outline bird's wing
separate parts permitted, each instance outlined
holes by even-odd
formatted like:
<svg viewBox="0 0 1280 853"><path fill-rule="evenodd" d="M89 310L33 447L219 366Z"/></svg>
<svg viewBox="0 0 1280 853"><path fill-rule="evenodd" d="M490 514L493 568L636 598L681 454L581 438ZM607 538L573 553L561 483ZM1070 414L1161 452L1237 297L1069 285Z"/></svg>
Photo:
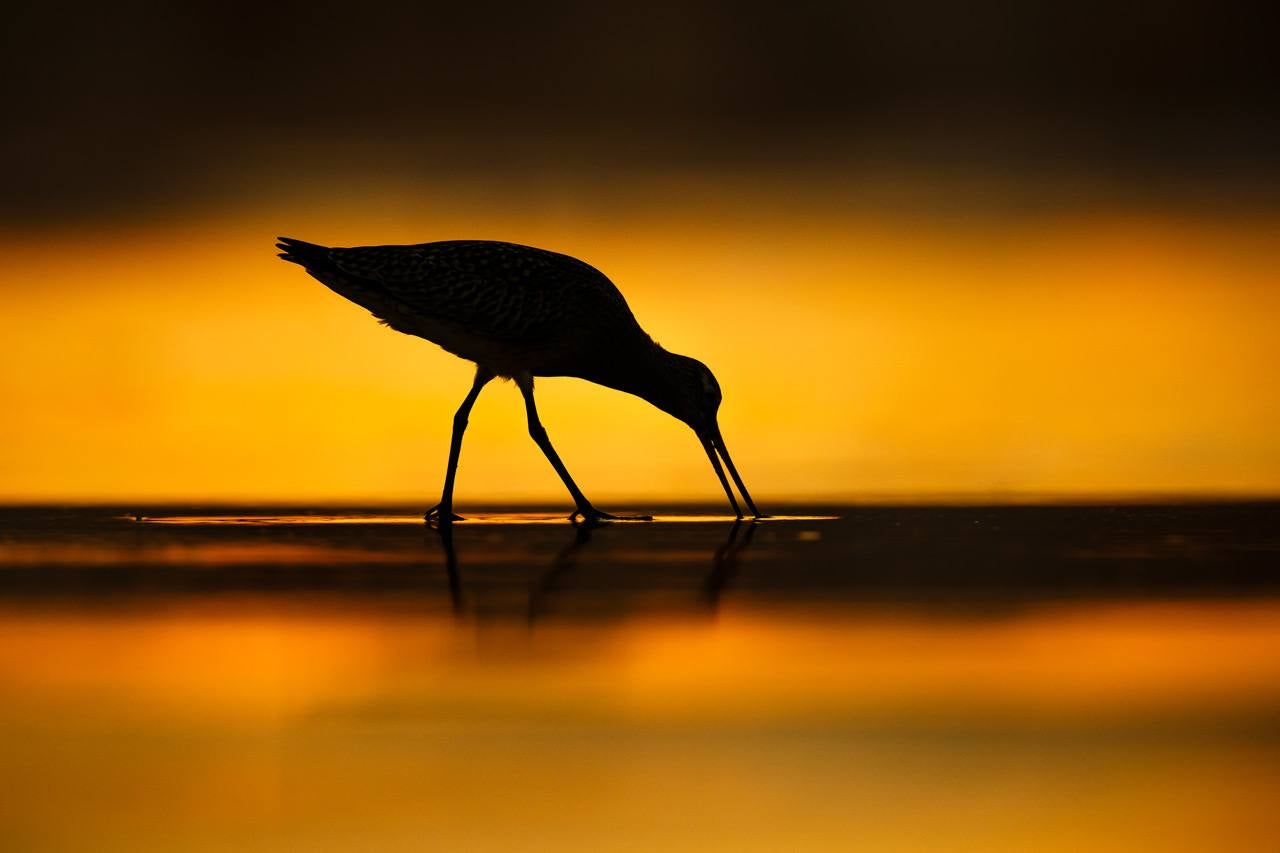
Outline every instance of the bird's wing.
<svg viewBox="0 0 1280 853"><path fill-rule="evenodd" d="M329 260L345 276L365 281L409 312L452 324L495 340L523 343L541 342L587 321L595 326L607 319L636 323L618 289L598 270L569 256L515 244L485 241L450 241L407 246L376 246L329 250Z"/></svg>

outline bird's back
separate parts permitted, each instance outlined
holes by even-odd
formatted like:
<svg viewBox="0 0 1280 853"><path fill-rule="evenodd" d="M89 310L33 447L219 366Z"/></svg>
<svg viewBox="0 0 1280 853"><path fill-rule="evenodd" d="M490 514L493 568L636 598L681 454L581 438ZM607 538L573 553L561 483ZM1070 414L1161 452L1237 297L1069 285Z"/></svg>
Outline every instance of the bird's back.
<svg viewBox="0 0 1280 853"><path fill-rule="evenodd" d="M427 338L454 353L506 374L527 370L537 375L581 375L575 368L585 359L607 357L610 350L646 338L622 295L607 277L586 263L566 255L511 243L475 240L447 241L410 245L331 248L280 237L281 258L298 264L331 289L371 311L378 319L399 331Z"/></svg>

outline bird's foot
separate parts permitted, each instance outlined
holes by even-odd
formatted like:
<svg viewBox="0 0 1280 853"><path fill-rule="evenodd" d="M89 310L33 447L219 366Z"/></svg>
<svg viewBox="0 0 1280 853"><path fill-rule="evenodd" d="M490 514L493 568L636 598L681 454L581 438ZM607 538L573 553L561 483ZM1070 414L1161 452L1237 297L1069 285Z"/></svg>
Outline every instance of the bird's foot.
<svg viewBox="0 0 1280 853"><path fill-rule="evenodd" d="M594 525L612 521L652 521L654 517L647 515L622 516L606 513L589 506L577 509L569 516L569 520L575 524Z"/></svg>
<svg viewBox="0 0 1280 853"><path fill-rule="evenodd" d="M424 521L429 524L438 523L448 524L457 521L462 521L466 518L455 514L448 507L442 508L442 504L438 504L427 510L424 516Z"/></svg>

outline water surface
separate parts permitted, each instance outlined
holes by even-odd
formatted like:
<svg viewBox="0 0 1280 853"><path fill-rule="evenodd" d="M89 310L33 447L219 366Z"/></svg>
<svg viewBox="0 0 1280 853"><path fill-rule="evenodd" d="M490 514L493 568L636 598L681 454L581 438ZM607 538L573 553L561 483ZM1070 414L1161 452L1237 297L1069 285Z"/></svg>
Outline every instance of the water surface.
<svg viewBox="0 0 1280 853"><path fill-rule="evenodd" d="M1280 829L1280 507L1270 504L1094 507L793 507L785 517L743 524L697 508L655 512L659 521L576 528L549 511L483 509L442 537L405 508L172 507L14 508L0 512L0 829L7 850L213 850L285 849L806 850L1266 850Z"/></svg>

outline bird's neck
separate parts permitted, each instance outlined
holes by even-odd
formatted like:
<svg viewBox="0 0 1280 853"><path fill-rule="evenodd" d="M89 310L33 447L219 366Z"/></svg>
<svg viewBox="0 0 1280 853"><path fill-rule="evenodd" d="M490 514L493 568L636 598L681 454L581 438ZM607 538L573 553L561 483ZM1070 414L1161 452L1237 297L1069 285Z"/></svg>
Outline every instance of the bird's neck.
<svg viewBox="0 0 1280 853"><path fill-rule="evenodd" d="M596 383L638 396L665 411L669 411L674 390L671 385L669 364L677 357L650 339L646 339L623 354L592 366L592 375L584 377Z"/></svg>

